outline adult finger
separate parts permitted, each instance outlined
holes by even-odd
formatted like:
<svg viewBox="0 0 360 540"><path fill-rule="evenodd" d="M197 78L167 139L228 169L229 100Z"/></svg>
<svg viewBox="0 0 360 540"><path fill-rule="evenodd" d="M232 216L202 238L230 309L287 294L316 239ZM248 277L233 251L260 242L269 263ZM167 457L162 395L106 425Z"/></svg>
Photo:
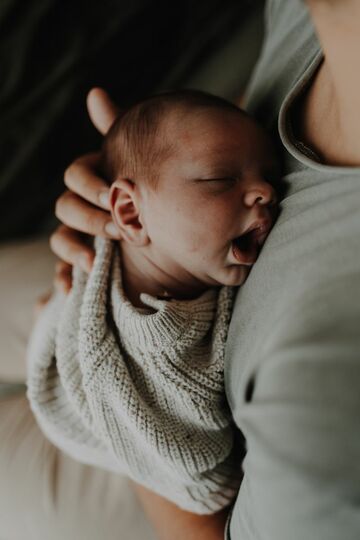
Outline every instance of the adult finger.
<svg viewBox="0 0 360 540"><path fill-rule="evenodd" d="M56 203L55 214L62 223L77 231L85 233L91 236L101 236L119 239L121 234L118 229L112 221L109 213L98 208L84 200L83 198L70 191L65 191L59 198Z"/></svg>
<svg viewBox="0 0 360 540"><path fill-rule="evenodd" d="M60 225L50 237L50 245L53 252L63 261L71 265L79 265L85 272L90 272L93 262L95 254L93 249L85 243L83 235L65 225Z"/></svg>
<svg viewBox="0 0 360 540"><path fill-rule="evenodd" d="M109 187L105 181L99 176L97 174L97 167L99 166L100 158L100 153L92 153L83 156L74 161L66 170L64 176L65 185L72 191L87 201L106 210L110 210L109 199Z"/></svg>
<svg viewBox="0 0 360 540"><path fill-rule="evenodd" d="M87 106L89 115L92 122L99 132L104 135L107 133L114 121L120 113L120 109L115 105L105 90L101 88L92 88L88 94L87 99Z"/></svg>
<svg viewBox="0 0 360 540"><path fill-rule="evenodd" d="M39 296L36 300L34 307L33 312L35 319L36 319L42 310L49 301L52 295L52 290L51 290Z"/></svg>
<svg viewBox="0 0 360 540"><path fill-rule="evenodd" d="M66 294L71 290L72 284L72 270L73 266L65 261L60 260L56 263L55 270L54 285L55 289Z"/></svg>

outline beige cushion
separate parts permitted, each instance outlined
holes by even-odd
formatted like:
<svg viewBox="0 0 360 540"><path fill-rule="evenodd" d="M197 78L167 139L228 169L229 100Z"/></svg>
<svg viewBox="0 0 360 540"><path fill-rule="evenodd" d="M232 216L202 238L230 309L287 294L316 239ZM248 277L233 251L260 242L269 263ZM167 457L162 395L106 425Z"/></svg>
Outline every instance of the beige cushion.
<svg viewBox="0 0 360 540"><path fill-rule="evenodd" d="M52 445L44 436L37 425L24 393L12 396L5 392L1 395L0 390L0 540L107 540L153 540L154 536L129 486L126 478L76 462ZM25 349L33 318L33 308L36 298L50 288L54 270L54 258L49 249L47 239L39 239L31 241L0 246L0 381L25 381Z"/></svg>
<svg viewBox="0 0 360 540"><path fill-rule="evenodd" d="M51 288L54 271L55 259L49 248L48 238L0 245L0 380L19 381L25 380L26 369L24 360L27 341L33 320L33 309L37 298Z"/></svg>
<svg viewBox="0 0 360 540"><path fill-rule="evenodd" d="M125 478L121 476L78 463L55 448L41 433L30 410L25 395L19 395L0 399L0 538L7 540L151 540L155 538Z"/></svg>

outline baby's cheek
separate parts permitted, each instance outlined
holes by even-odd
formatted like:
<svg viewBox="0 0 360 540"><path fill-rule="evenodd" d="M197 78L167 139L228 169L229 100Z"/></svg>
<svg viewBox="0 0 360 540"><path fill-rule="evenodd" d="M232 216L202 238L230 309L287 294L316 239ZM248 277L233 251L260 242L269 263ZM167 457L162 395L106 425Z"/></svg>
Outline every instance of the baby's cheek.
<svg viewBox="0 0 360 540"><path fill-rule="evenodd" d="M186 245L186 249L189 254L196 257L199 260L207 260L209 256L209 252L212 244L210 232L197 230L199 231L192 230L186 237L185 241Z"/></svg>
<svg viewBox="0 0 360 540"><path fill-rule="evenodd" d="M199 240L192 238L188 240L187 244L186 242L187 250L190 254L198 253L196 254L201 253L202 249L202 244Z"/></svg>

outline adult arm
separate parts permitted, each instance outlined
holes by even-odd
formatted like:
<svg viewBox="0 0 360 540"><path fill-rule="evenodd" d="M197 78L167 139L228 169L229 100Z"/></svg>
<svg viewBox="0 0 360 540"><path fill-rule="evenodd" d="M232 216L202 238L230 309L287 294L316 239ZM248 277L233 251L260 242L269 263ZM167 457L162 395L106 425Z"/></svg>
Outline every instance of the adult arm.
<svg viewBox="0 0 360 540"><path fill-rule="evenodd" d="M229 507L211 515L198 515L182 510L167 500L152 492L144 487L132 482L133 488L146 514L153 526L159 540L223 540L226 520L229 512Z"/></svg>

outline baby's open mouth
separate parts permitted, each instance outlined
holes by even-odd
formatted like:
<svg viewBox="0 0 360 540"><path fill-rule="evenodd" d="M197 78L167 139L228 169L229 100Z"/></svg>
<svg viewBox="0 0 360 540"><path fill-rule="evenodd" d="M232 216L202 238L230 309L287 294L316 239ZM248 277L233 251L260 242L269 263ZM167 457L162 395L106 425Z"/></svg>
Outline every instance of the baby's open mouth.
<svg viewBox="0 0 360 540"><path fill-rule="evenodd" d="M255 223L246 231L241 235L232 240L232 251L234 256L239 263L250 266L255 263L261 248L272 226L271 219Z"/></svg>

